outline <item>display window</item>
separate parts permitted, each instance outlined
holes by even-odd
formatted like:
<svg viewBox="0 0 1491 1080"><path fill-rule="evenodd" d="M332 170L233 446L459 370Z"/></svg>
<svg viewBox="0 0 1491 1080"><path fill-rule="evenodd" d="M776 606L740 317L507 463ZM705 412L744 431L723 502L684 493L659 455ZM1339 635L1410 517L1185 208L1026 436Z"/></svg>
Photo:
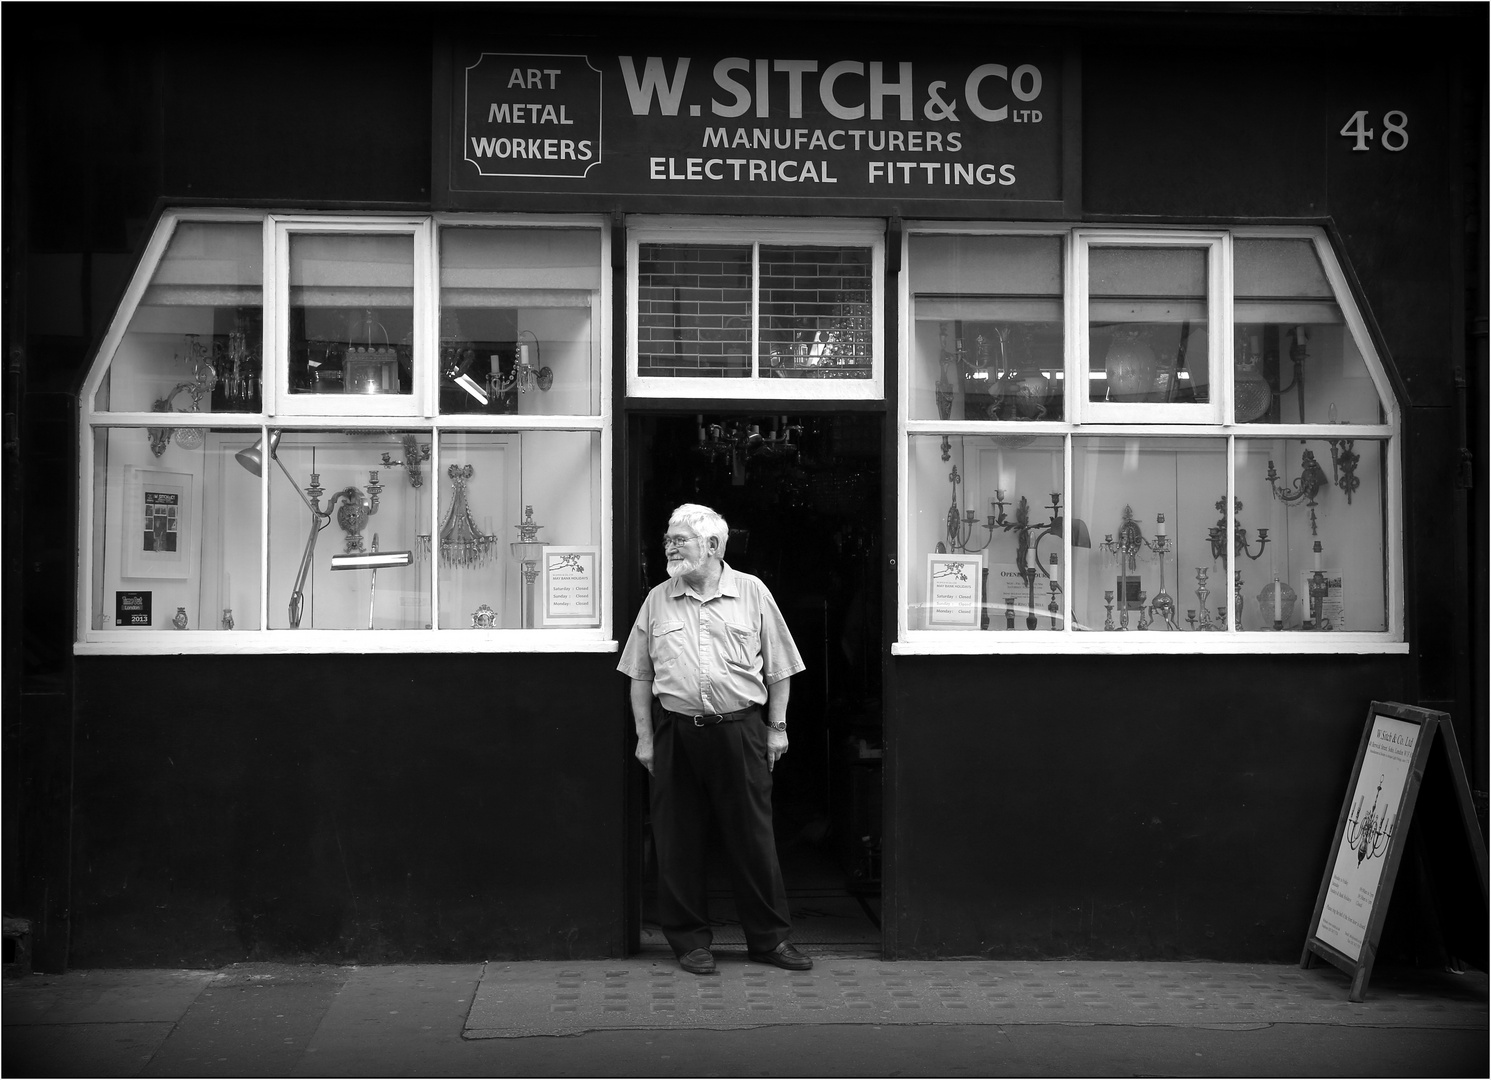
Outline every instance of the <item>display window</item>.
<svg viewBox="0 0 1491 1080"><path fill-rule="evenodd" d="M798 223L640 219L629 227L629 394L645 397L790 398L875 400L883 397L881 326L884 247L883 223L809 222Z"/></svg>
<svg viewBox="0 0 1491 1080"><path fill-rule="evenodd" d="M1153 231L966 228L960 232L943 224L909 227L903 289L901 598L897 652L1090 651L1105 652L1402 651L1401 494L1397 491L1399 418L1387 379L1325 237L1316 230Z"/></svg>
<svg viewBox="0 0 1491 1080"><path fill-rule="evenodd" d="M507 415L598 415L600 406L601 343L598 336L600 283L600 235L596 230L522 229L465 226L440 229L439 410L442 414Z"/></svg>
<svg viewBox="0 0 1491 1080"><path fill-rule="evenodd" d="M80 576L78 649L85 652L586 650L612 648L609 596L609 413L605 322L608 238L598 219L309 217L208 211L164 215L103 345L83 397L85 488L79 533L88 571Z"/></svg>

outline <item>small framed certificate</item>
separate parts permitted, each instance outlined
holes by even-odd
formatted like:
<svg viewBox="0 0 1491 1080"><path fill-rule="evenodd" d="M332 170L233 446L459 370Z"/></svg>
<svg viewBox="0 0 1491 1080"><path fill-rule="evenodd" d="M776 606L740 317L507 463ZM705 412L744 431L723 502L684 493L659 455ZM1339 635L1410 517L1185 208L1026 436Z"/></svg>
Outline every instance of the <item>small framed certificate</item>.
<svg viewBox="0 0 1491 1080"><path fill-rule="evenodd" d="M926 625L928 629L980 630L982 607L981 599L982 555L952 554L928 554L927 559L927 590Z"/></svg>
<svg viewBox="0 0 1491 1080"><path fill-rule="evenodd" d="M542 622L545 626L595 627L599 625L600 617L599 548L595 546L552 546L543 547L541 556Z"/></svg>

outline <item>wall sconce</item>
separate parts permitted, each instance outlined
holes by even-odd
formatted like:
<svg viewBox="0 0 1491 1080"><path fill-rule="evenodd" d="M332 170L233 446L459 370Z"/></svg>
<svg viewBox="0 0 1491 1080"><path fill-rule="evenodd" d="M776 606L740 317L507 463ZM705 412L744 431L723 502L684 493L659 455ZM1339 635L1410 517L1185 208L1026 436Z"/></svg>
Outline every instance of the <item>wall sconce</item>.
<svg viewBox="0 0 1491 1080"><path fill-rule="evenodd" d="M438 542L439 556L443 564L450 567L467 568L484 566L497 542L496 537L482 532L470 514L466 484L474 474L474 466L451 464L446 472L452 483L452 498L450 508L442 525ZM425 533L417 538L422 557L430 552L430 537Z"/></svg>
<svg viewBox="0 0 1491 1080"><path fill-rule="evenodd" d="M211 393L217 382L216 370L212 364L206 347L201 344L198 335L186 335L188 357L193 367L193 381L177 383L168 393L153 402L152 411L164 413L176 412L172 401L182 392L190 392L192 400L191 412L199 411L201 396ZM199 448L203 442L203 432L197 428L174 428L163 427L146 429L154 457L160 458L174 436L179 447L190 450Z"/></svg>
<svg viewBox="0 0 1491 1080"><path fill-rule="evenodd" d="M1266 478L1270 484L1274 497L1290 507L1302 500L1310 510L1311 535L1317 535L1317 524L1315 510L1317 504L1315 496L1330 483L1311 450L1307 448L1302 454L1300 475L1291 483L1286 478L1283 487L1279 483L1280 477L1275 468L1273 460L1269 460Z"/></svg>
<svg viewBox="0 0 1491 1080"><path fill-rule="evenodd" d="M533 339L531 343L520 340L517 346L517 354L512 371L507 377L494 370L487 375L487 389L490 396L499 398L514 393L527 393L531 386L542 392L547 392L552 386L554 377L551 368L541 365L538 338L528 330L521 333Z"/></svg>

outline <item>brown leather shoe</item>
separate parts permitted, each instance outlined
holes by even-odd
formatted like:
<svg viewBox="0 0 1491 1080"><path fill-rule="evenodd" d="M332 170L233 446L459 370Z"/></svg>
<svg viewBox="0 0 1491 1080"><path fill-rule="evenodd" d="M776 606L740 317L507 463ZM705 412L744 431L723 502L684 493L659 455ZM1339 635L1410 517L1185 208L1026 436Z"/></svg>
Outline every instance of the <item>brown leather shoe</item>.
<svg viewBox="0 0 1491 1080"><path fill-rule="evenodd" d="M715 974L717 970L713 954L706 948L697 948L678 957L678 962L684 970L696 975L706 975Z"/></svg>
<svg viewBox="0 0 1491 1080"><path fill-rule="evenodd" d="M751 961L770 964L787 970L800 971L810 970L813 966L813 961L788 942L782 941L771 952L748 952L748 957Z"/></svg>

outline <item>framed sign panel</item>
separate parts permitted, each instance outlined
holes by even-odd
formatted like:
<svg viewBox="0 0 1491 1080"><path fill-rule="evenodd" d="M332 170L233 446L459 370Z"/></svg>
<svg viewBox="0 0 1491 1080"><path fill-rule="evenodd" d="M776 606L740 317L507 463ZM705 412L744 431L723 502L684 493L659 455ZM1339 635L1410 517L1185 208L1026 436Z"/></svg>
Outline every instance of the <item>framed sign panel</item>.
<svg viewBox="0 0 1491 1080"><path fill-rule="evenodd" d="M599 622L599 548L594 546L566 546L548 545L543 548L542 563L542 584L543 626L597 626Z"/></svg>
<svg viewBox="0 0 1491 1080"><path fill-rule="evenodd" d="M1452 850L1440 845L1429 848L1430 857L1441 863L1455 863L1474 872L1479 879L1483 919L1486 890L1486 856L1471 802L1467 778L1445 713L1395 703L1373 702L1357 753L1300 964L1308 968L1315 956L1324 959L1353 977L1349 1000L1362 1001L1370 978L1395 881L1427 773L1437 791L1425 804L1432 819L1420 826L1420 833L1444 834L1463 833L1466 842Z"/></svg>
<svg viewBox="0 0 1491 1080"><path fill-rule="evenodd" d="M951 554L928 554L927 559L926 624L929 629L980 630L983 610L981 592L983 555Z"/></svg>

